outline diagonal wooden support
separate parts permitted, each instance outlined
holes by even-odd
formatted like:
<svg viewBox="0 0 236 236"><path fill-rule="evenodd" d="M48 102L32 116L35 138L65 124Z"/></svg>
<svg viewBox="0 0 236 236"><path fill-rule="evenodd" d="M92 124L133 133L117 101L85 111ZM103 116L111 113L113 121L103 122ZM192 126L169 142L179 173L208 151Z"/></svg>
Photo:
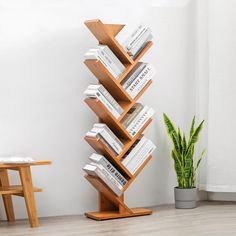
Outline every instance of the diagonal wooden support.
<svg viewBox="0 0 236 236"><path fill-rule="evenodd" d="M25 197L25 202L27 210L28 216L30 223L31 227L37 227L39 224L39 220L38 222L36 207L34 195L34 189L33 189L31 173L30 166L23 166L25 167L20 167L19 170L21 181L23 189L24 199Z"/></svg>
<svg viewBox="0 0 236 236"><path fill-rule="evenodd" d="M15 221L15 217L13 205L12 198L13 197L9 194L5 194L7 195L2 195L2 197L4 205L7 218L7 220L11 222L11 221ZM8 172L7 169L0 169L0 187L7 187L11 186L9 184Z"/></svg>

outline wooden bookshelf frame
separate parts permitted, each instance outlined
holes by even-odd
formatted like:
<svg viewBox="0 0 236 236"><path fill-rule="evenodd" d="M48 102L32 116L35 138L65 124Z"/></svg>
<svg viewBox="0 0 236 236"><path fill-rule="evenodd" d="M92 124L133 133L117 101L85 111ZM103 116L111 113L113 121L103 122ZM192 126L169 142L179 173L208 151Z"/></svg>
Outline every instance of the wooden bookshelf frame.
<svg viewBox="0 0 236 236"><path fill-rule="evenodd" d="M126 178L128 180L126 185L122 189L123 194L119 197L98 177L87 175L85 177L97 190L99 194L99 211L85 213L86 216L95 220L103 220L137 216L153 214L151 210L142 208L129 208L124 202L124 193L146 165L151 160L152 156L150 155L135 173L133 176L126 167L122 163L122 159L126 153L140 136L152 120L151 118L146 122L137 134L133 138L121 124L122 119L147 89L151 85L152 81L149 81L146 85L133 100L120 84L126 76L134 67L153 44L152 42L148 42L134 60L128 55L117 41L116 42L115 35L125 26L120 24L104 24L100 19L85 21L85 24L92 33L97 39L100 44L108 45L109 47L124 65L127 68L117 80L111 74L99 60L85 60L84 63L95 76L102 85L106 88L122 107L125 110L117 120L98 99L86 98L85 102L98 117L101 122L106 123L109 127L121 140L124 144L123 151L117 156L99 139L89 137L85 136L85 139L92 148L97 152L105 156Z"/></svg>

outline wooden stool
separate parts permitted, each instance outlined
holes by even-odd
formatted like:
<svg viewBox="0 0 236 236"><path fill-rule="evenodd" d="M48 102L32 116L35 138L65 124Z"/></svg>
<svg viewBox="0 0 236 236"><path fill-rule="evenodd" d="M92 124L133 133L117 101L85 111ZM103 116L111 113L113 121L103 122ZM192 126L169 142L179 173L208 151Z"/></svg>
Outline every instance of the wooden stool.
<svg viewBox="0 0 236 236"><path fill-rule="evenodd" d="M12 195L24 197L26 205L28 216L30 223L31 227L37 227L39 224L37 214L35 201L34 196L34 192L41 192L42 190L33 186L32 183L31 170L31 166L46 165L51 164L51 161L37 161L37 162L26 164L0 164L0 195L2 195L4 205L7 218L8 221L14 221L15 219L14 210L12 200ZM11 186L9 182L8 170L14 170L19 172L20 177L21 181L21 185L17 185Z"/></svg>

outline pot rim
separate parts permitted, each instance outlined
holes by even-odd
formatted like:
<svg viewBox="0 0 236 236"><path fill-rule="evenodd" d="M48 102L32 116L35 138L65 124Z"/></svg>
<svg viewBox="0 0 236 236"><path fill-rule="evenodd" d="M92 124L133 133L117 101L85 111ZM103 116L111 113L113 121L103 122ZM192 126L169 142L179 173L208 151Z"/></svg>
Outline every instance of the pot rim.
<svg viewBox="0 0 236 236"><path fill-rule="evenodd" d="M196 187L190 188L180 188L177 186L173 188L175 188L176 189L185 190L189 190L198 189Z"/></svg>

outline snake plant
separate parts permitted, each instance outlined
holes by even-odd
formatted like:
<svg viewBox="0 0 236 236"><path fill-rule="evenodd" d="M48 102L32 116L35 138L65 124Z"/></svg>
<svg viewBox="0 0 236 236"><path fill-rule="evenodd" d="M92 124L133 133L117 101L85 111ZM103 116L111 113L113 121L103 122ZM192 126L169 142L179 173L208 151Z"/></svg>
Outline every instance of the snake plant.
<svg viewBox="0 0 236 236"><path fill-rule="evenodd" d="M205 152L205 150L202 151L198 159L194 162L194 153L195 145L198 140L198 138L203 126L204 120L195 128L195 115L193 118L189 134L188 141L184 132L182 134L179 128L177 130L173 123L168 117L165 113L163 113L164 121L166 128L168 134L173 144L173 148L171 152L171 156L174 162L174 167L176 172L178 184L178 188L196 188L196 172L203 157Z"/></svg>

